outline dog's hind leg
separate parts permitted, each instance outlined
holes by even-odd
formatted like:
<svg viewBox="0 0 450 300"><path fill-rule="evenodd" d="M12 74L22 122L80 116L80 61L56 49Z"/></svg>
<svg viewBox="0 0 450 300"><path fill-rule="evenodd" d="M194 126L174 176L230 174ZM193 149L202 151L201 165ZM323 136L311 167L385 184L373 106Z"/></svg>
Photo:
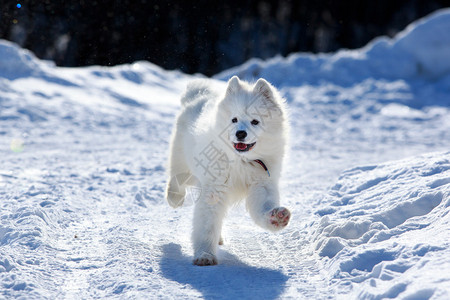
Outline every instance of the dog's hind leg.
<svg viewBox="0 0 450 300"><path fill-rule="evenodd" d="M192 175L186 162L183 147L183 138L177 124L177 126L172 137L169 160L168 171L168 181L166 189L166 199L171 206L175 208L182 205L185 199L186 191L187 186L195 185L195 177Z"/></svg>

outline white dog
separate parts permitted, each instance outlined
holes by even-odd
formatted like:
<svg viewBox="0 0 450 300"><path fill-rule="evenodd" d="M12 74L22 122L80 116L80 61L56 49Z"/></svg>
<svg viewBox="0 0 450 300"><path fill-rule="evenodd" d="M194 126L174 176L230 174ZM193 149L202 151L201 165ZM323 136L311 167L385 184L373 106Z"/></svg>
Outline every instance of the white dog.
<svg viewBox="0 0 450 300"><path fill-rule="evenodd" d="M178 117L172 138L169 161L169 182L167 186L166 195L169 204L174 207L181 206L186 196L185 186L196 185L202 190L195 204L192 239L194 251L194 264L201 266L217 264L216 250L218 244L222 244L221 232L222 222L229 206L242 199L246 198L246 207L255 223L264 228L273 231L280 230L288 224L290 217L290 210L280 206L278 186L288 133L288 123L283 101L276 89L263 79L259 79L253 86L241 81L235 76L229 80L226 91L215 88L211 81L203 80L191 82L181 100L182 110Z"/></svg>

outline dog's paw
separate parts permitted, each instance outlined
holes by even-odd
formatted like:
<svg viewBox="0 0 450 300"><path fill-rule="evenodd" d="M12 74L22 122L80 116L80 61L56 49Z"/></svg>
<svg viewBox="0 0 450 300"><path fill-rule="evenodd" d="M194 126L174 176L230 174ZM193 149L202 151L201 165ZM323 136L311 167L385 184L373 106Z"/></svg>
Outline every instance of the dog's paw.
<svg viewBox="0 0 450 300"><path fill-rule="evenodd" d="M201 255L193 260L193 264L199 266L206 266L217 265L218 263L217 257L216 256L209 253L203 252Z"/></svg>
<svg viewBox="0 0 450 300"><path fill-rule="evenodd" d="M186 192L186 187L191 186L198 186L199 182L196 177L188 172L183 172L185 173L180 173L175 176L171 177L167 185L166 190L166 198L169 204L174 208L180 207L184 203Z"/></svg>
<svg viewBox="0 0 450 300"><path fill-rule="evenodd" d="M166 199L172 208L176 208L182 205L184 201L185 197L185 191L184 187L180 185L177 181L177 177L174 177L169 183L166 188Z"/></svg>
<svg viewBox="0 0 450 300"><path fill-rule="evenodd" d="M284 228L289 222L291 215L290 211L286 208L282 207L277 207L279 208L274 208L270 213L269 221L270 223L274 228L276 230Z"/></svg>
<svg viewBox="0 0 450 300"><path fill-rule="evenodd" d="M184 201L185 195L181 193L177 192L174 192L168 189L167 188L166 195L166 199L171 207L174 208L176 208L182 205Z"/></svg>

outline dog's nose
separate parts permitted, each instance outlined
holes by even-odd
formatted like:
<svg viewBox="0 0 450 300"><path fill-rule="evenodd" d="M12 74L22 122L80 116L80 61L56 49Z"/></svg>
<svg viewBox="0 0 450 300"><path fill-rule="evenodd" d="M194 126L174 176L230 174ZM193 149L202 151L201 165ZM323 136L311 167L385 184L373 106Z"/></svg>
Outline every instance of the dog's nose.
<svg viewBox="0 0 450 300"><path fill-rule="evenodd" d="M243 130L239 130L236 132L236 136L239 141L241 141L245 139L247 135L247 132Z"/></svg>

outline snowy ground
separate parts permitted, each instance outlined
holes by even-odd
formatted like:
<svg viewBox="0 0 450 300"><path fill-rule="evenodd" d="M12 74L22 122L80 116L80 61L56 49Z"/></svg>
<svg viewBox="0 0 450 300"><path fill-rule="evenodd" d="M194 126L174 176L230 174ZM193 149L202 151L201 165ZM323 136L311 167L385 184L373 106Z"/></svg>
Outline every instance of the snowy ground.
<svg viewBox="0 0 450 300"><path fill-rule="evenodd" d="M281 89L288 102L292 124L290 157L286 160L282 184L283 204L291 209L294 217L287 229L279 234L266 233L253 224L242 205L233 209L226 220L224 230L225 245L221 247L218 267L196 267L191 264L190 234L192 205L173 210L164 201L165 167L170 131L179 106L178 99L191 77L177 72L169 72L144 62L110 68L95 67L74 69L58 68L5 41L0 44L0 298L21 297L29 299L146 298L267 299L284 298L307 299L449 299L450 295L450 38L450 9L414 24L393 40L379 39L359 51L343 51L330 55L299 54L263 62L257 60L215 76L223 80L236 73L246 80L262 75Z"/></svg>

